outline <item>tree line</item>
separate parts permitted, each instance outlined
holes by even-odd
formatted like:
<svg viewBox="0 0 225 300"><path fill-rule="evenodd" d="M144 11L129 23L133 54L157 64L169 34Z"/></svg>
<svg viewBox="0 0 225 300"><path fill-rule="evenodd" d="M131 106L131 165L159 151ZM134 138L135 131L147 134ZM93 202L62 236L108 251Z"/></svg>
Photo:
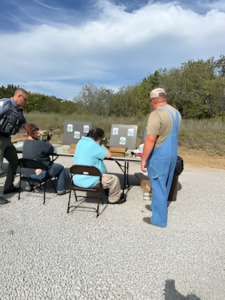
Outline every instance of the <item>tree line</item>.
<svg viewBox="0 0 225 300"><path fill-rule="evenodd" d="M37 111L50 113L71 114L75 112L80 112L84 114L91 113L97 115L122 117L145 116L149 113L149 94L151 90L157 87L161 87L166 90L168 103L174 106L180 111L183 118L205 119L221 115L223 120L225 113L225 56L221 55L217 61L213 57L206 60L200 59L196 61L192 60L185 62L179 67L168 69L159 69L135 85L123 86L116 92L103 86L99 88L92 83L83 86L79 94L70 101L55 97L37 93L31 93L29 104L25 108L25 112ZM8 98L12 96L17 87L13 85L9 85L0 87L0 98Z"/></svg>

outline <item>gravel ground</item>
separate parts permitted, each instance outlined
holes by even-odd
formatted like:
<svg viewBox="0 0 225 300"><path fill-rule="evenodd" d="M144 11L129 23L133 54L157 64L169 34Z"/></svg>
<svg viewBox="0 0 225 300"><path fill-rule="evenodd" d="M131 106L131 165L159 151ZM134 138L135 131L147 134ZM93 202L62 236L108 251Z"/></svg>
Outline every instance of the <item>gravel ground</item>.
<svg viewBox="0 0 225 300"><path fill-rule="evenodd" d="M49 189L47 195L46 205L42 205L42 194L22 192L22 200L17 201L17 195L8 195L9 204L0 207L0 288L0 299L27 299L31 300L44 299L93 299L182 300L186 299L191 300L225 300L225 291L224 286L225 278L224 255L225 243L224 234L225 220L224 215L225 171L212 169L187 167L179 179L182 188L178 193L178 200L170 204L168 211L168 227L163 229L143 223L142 218L151 214L145 208L142 191L134 177L130 176L133 186L129 192L127 202L122 205L108 205L98 219L95 213L82 210L76 210L66 215L68 195L57 196ZM119 173L119 168L108 161L109 171ZM138 172L140 167L139 163L132 163L130 172ZM72 159L60 159L65 165L70 166Z"/></svg>

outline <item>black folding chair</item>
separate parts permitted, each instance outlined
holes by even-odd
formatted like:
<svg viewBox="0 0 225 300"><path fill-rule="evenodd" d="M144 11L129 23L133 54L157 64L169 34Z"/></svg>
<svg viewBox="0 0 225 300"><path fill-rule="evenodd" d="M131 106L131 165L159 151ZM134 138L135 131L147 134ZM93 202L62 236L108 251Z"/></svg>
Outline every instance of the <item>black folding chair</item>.
<svg viewBox="0 0 225 300"><path fill-rule="evenodd" d="M19 184L19 193L18 200L20 200L21 186L21 182L24 181L28 182L28 183L32 181L34 183L34 187L31 189L33 190L37 188L41 188L43 184L44 190L44 195L43 204L45 204L45 198L46 184L47 180L51 179L51 177L48 172L47 170L47 166L45 165L41 162L35 159L28 159L22 158L20 159L19 160L19 177L20 175ZM29 171L27 173L27 169L31 170L30 171L34 171L36 169L41 169L41 170L46 172L45 176L41 179L35 178L35 179L30 177ZM53 180L50 180L56 193L57 193L57 191L52 181Z"/></svg>
<svg viewBox="0 0 225 300"><path fill-rule="evenodd" d="M93 198L93 197L85 196L78 196L75 191L90 192L99 193L100 195L99 197L95 197L95 199L99 199L97 207L97 209L93 208L97 213L97 218L99 215L99 206L101 201L103 206L104 204L104 200L103 196L105 192L103 188L102 181L102 175L99 169L95 167L91 166L79 165L74 165L70 168L71 184L71 189L69 194L69 198L68 205L67 213L69 213L70 209L70 208L74 207L76 209L80 205L70 205L71 197L71 192L73 189L76 202L77 202L79 197L82 197L82 199ZM97 176L100 178L99 182L92 188L86 188L80 187L74 184L73 179L73 175ZM83 207L81 208L85 208L87 207ZM82 201L82 200L78 200L80 201Z"/></svg>

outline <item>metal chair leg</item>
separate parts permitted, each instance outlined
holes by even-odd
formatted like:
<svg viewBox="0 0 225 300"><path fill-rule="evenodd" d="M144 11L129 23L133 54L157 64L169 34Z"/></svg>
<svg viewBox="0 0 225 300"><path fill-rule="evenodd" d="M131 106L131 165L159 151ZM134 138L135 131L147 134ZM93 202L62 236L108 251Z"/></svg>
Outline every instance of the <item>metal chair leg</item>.
<svg viewBox="0 0 225 300"><path fill-rule="evenodd" d="M127 162L127 175L126 173L127 179L127 183L128 189L130 187L129 178L129 162Z"/></svg>
<svg viewBox="0 0 225 300"><path fill-rule="evenodd" d="M71 195L71 191L70 189L69 198L68 204L67 213L69 213L70 207L70 203Z"/></svg>
<svg viewBox="0 0 225 300"><path fill-rule="evenodd" d="M99 215L99 202L101 201L98 201L97 212L97 214L96 219Z"/></svg>
<svg viewBox="0 0 225 300"><path fill-rule="evenodd" d="M19 187L19 193L18 200L20 200L21 184L21 167L20 169L20 174Z"/></svg>
<svg viewBox="0 0 225 300"><path fill-rule="evenodd" d="M77 201L77 196L75 190L74 191L74 195L77 203L78 199Z"/></svg>
<svg viewBox="0 0 225 300"><path fill-rule="evenodd" d="M20 177L19 189L19 193L18 200L20 200L20 196L21 188L21 179Z"/></svg>
<svg viewBox="0 0 225 300"><path fill-rule="evenodd" d="M51 182L54 189L55 193L57 193L57 190L52 180L50 179Z"/></svg>
<svg viewBox="0 0 225 300"><path fill-rule="evenodd" d="M43 206L45 203L45 190L46 186L46 182L45 180L44 187L44 197Z"/></svg>

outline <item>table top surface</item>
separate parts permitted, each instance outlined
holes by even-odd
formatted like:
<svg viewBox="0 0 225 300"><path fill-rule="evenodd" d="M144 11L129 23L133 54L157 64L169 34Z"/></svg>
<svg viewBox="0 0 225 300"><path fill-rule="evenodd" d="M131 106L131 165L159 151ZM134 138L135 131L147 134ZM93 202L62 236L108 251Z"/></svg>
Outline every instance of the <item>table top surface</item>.
<svg viewBox="0 0 225 300"><path fill-rule="evenodd" d="M68 157L72 157L75 155L67 152L70 146L68 145L53 145L56 150L57 155L60 156ZM141 162L141 158L139 157L134 157L130 155L129 156L119 157L112 157L113 160L122 161L126 161ZM18 153L22 153L23 149L23 142L16 142L18 143L14 143L14 145Z"/></svg>

